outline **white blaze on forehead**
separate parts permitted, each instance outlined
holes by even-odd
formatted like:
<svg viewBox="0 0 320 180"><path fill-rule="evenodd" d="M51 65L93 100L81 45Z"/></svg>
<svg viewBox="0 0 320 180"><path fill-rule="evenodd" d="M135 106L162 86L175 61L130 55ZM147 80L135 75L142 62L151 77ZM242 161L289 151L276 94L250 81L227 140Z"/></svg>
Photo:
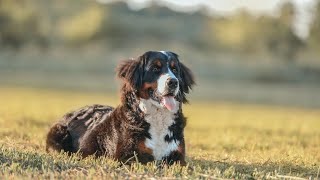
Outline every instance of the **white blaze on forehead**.
<svg viewBox="0 0 320 180"><path fill-rule="evenodd" d="M168 53L169 52L163 51L158 51L160 52L169 58L170 57Z"/></svg>

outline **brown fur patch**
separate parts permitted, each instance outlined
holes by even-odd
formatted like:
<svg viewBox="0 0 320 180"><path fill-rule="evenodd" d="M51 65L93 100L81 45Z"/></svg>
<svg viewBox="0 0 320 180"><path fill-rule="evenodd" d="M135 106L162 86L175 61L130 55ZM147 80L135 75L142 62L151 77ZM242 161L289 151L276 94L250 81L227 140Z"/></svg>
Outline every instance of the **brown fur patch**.
<svg viewBox="0 0 320 180"><path fill-rule="evenodd" d="M149 94L148 91L151 87L152 90L155 90L157 87L157 82L153 82L151 83L144 83L142 88L139 92L139 96L142 98L147 99L149 98Z"/></svg>
<svg viewBox="0 0 320 180"><path fill-rule="evenodd" d="M162 66L161 61L160 60L156 60L155 63L160 69Z"/></svg>
<svg viewBox="0 0 320 180"><path fill-rule="evenodd" d="M170 64L171 67L175 67L175 62L173 61L171 61Z"/></svg>
<svg viewBox="0 0 320 180"><path fill-rule="evenodd" d="M152 155L153 151L149 148L145 146L145 142L144 141L140 141L138 144L138 148L139 152L148 154Z"/></svg>
<svg viewBox="0 0 320 180"><path fill-rule="evenodd" d="M178 147L177 151L182 154L183 158L185 155L185 147L183 143L180 143Z"/></svg>

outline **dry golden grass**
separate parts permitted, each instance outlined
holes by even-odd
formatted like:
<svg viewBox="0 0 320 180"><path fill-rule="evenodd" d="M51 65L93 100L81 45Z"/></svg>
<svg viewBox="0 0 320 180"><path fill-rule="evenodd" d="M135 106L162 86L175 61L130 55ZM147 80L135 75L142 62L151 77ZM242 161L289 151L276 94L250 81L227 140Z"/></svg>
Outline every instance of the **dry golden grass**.
<svg viewBox="0 0 320 180"><path fill-rule="evenodd" d="M0 106L0 179L15 178L39 179L62 178L82 179L87 178L93 179L110 178L186 178L190 179L205 178L274 179L320 178L320 110L256 105L233 104L218 102L193 102L185 107L184 111L188 118L188 122L185 134L187 145L187 157L188 167L182 168L178 165L170 167L158 168L154 163L144 166L138 163L128 166L124 166L110 159L103 158L97 159L88 158L80 160L77 155L69 157L64 154L46 154L45 149L45 137L50 125L66 112L84 105L96 103L107 104L115 106L118 102L117 96L112 94L108 95L103 94L71 92L10 88L0 88L1 99Z"/></svg>

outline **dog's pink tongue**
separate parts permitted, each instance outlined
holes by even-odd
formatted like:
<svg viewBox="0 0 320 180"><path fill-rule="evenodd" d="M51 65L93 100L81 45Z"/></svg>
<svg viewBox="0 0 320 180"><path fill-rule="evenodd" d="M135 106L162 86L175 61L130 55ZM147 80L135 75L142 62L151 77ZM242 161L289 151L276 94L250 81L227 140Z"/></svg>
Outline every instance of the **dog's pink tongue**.
<svg viewBox="0 0 320 180"><path fill-rule="evenodd" d="M175 104L176 104L175 100L173 96L165 96L162 98L162 102L165 107L169 110L171 111L175 108Z"/></svg>

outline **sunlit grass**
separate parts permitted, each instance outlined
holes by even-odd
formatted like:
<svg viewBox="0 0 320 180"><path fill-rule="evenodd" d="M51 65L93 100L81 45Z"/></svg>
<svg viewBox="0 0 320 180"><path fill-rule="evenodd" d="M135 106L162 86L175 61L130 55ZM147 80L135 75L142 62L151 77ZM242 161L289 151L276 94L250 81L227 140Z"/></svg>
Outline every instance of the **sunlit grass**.
<svg viewBox="0 0 320 180"><path fill-rule="evenodd" d="M185 106L184 111L188 119L186 131L187 161L189 166L182 168L178 166L159 168L154 162L144 166L136 163L131 166L125 166L110 159L102 158L97 159L89 158L80 160L78 156L69 157L64 154L46 154L45 149L45 136L51 124L68 111L89 104L106 104L115 106L119 103L118 96L114 94L105 94L55 91L28 89L6 88L0 88L1 99L0 106L0 179L15 178L79 178L122 178L126 177L137 178L163 177L170 178L244 178L248 179L253 178L259 179L264 178L295 178L299 177L310 178L319 178L320 164L320 110L273 106L249 105L214 102L213 103L192 101L190 105Z"/></svg>

